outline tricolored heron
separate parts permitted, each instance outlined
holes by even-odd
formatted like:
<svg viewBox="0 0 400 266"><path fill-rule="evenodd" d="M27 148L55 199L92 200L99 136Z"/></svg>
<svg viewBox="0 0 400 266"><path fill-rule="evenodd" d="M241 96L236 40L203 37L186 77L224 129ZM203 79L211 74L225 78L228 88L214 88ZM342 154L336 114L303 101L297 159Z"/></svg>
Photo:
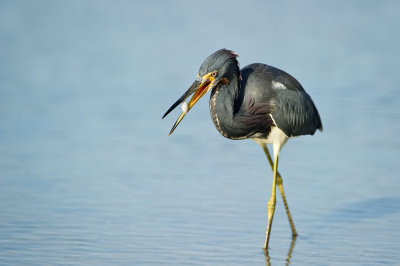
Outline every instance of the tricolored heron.
<svg viewBox="0 0 400 266"><path fill-rule="evenodd" d="M224 137L235 140L244 139L251 139L255 141L263 148L273 172L272 193L267 205L268 209L268 217L264 249L268 248L269 240L276 202L276 185L280 191L288 217L293 237L298 236L291 216L283 189L282 178L277 169L280 150L289 138L302 135L314 134L317 129L322 130L322 123L318 112L311 98L296 79L284 71L268 65L257 63L249 65L240 70L236 53L226 49L221 49L207 57L200 67L197 78L187 91L170 107L163 117L167 115L177 106L183 102L182 113L172 128L169 134L173 132L185 115L201 97L211 90L211 95L209 103L211 118L216 128ZM274 158L272 159L266 144L272 144ZM184 100L194 93L188 104Z"/></svg>

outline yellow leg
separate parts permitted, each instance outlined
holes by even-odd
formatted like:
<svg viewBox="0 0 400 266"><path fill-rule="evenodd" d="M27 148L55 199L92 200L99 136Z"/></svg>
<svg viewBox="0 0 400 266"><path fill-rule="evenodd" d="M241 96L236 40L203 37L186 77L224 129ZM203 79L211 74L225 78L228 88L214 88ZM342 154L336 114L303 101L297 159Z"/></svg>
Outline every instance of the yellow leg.
<svg viewBox="0 0 400 266"><path fill-rule="evenodd" d="M283 183L281 175L280 175L278 171L276 174L277 175L276 179L276 183L280 191L282 198L286 211L290 225L292 231L292 235L293 237L297 236L297 233L294 224L286 199L284 192L283 185ZM273 170L274 168L274 164L272 160L271 156L269 152L266 144L265 143L262 147L268 159L270 165Z"/></svg>
<svg viewBox="0 0 400 266"><path fill-rule="evenodd" d="M265 249L269 248L268 247L269 240L270 236L272 223L275 209L276 201L276 186L277 174L278 156L276 156L273 168L273 177L272 190L271 197L267 204L268 212L268 218L266 234L264 246Z"/></svg>

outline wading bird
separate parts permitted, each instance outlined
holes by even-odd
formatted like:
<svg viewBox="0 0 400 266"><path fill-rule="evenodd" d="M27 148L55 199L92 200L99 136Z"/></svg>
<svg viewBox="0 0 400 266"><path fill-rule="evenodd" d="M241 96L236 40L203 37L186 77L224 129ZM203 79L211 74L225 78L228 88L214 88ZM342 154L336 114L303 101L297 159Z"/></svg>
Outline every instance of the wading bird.
<svg viewBox="0 0 400 266"><path fill-rule="evenodd" d="M168 109L163 118L182 102L182 112L169 134L173 132L183 118L202 96L211 91L209 106L211 118L216 128L224 137L235 140L244 139L251 139L255 141L263 148L273 172L272 193L267 205L268 211L268 218L264 248L267 250L270 236L276 201L276 185L280 191L288 217L294 239L297 233L288 206L283 189L282 178L277 169L280 150L289 138L302 135L314 134L317 129L322 130L322 123L318 112L311 98L295 78L283 71L268 65L257 63L249 65L240 70L236 54L232 51L225 49L221 49L207 57L200 67L197 78L187 91ZM272 143L273 153L273 161L266 145ZM193 95L188 103L184 100Z"/></svg>

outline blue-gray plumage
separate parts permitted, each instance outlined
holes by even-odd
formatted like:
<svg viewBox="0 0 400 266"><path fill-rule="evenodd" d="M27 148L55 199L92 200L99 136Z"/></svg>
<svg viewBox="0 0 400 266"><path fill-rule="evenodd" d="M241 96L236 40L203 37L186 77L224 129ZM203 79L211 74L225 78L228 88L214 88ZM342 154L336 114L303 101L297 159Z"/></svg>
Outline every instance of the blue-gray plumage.
<svg viewBox="0 0 400 266"><path fill-rule="evenodd" d="M322 130L322 123L317 110L311 98L296 79L287 73L274 67L258 63L249 65L240 70L236 53L226 49L221 49L207 57L199 69L198 77L192 85L171 107L164 115L163 118L177 106L193 94L188 105L188 111L206 92L211 91L210 101L209 105L211 118L217 130L224 136L231 139L252 139L261 145L273 170L273 183L271 199L268 203L268 216L267 231L264 246L267 249L275 206L275 189L277 185L281 193L291 226L293 237L297 235L286 200L283 190L282 179L277 171L278 157L282 147L290 137L309 134L313 135L317 129ZM180 116L169 133L171 134L186 114L186 110ZM267 148L267 144L273 144L274 159L273 161Z"/></svg>

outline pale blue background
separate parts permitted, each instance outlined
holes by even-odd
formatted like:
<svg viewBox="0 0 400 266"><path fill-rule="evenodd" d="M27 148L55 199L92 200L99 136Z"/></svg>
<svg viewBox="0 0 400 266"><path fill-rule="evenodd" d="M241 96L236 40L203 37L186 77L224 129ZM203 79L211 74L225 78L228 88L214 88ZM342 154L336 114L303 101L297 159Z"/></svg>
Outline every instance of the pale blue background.
<svg viewBox="0 0 400 266"><path fill-rule="evenodd" d="M391 265L399 262L400 186L399 174L400 50L400 5L397 1L85 1L0 1L0 264L37 265L73 264L80 265L265 265L267 260L262 250L272 175L262 151L253 141L232 141L219 136L208 115L208 95L194 107L171 137L166 136L180 112L175 111L162 121L161 116L192 82L202 61L215 50L225 47L238 52L241 66L256 62L268 63L292 74L301 82L316 103L323 121L324 132L290 140L282 151L279 169L283 176L289 203L299 234L290 260L292 265ZM290 229L279 197L270 244L270 263L277 266L285 263L290 243Z"/></svg>

